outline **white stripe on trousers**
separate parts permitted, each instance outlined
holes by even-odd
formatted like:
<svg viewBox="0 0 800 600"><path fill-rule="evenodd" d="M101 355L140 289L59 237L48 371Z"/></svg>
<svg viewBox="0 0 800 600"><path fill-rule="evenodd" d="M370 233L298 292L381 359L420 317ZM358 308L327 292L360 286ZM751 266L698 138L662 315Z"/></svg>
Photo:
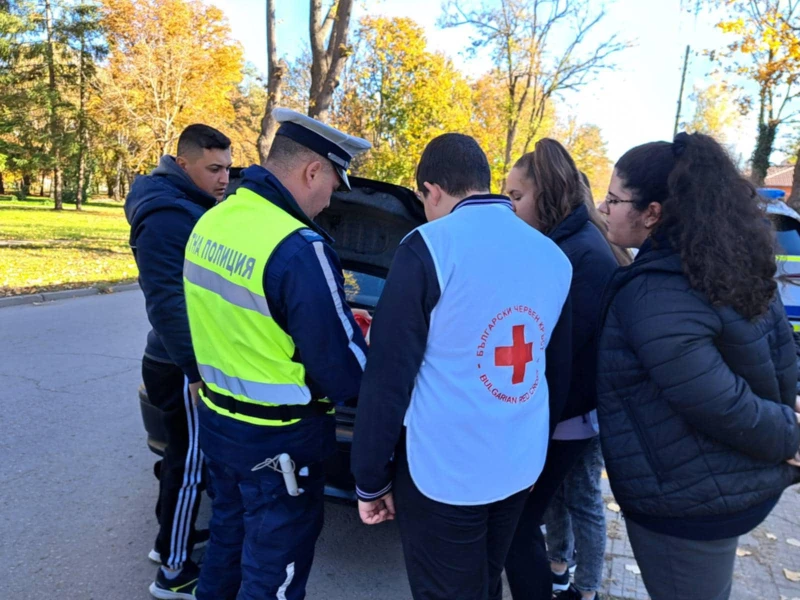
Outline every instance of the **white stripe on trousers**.
<svg viewBox="0 0 800 600"><path fill-rule="evenodd" d="M287 577L283 584L280 587L277 592L277 600L287 600L286 592L293 579L295 571L295 563L293 562L288 564L286 568Z"/></svg>
<svg viewBox="0 0 800 600"><path fill-rule="evenodd" d="M199 450L198 433L198 419L197 410L190 396L188 378L184 378L184 407L186 412L188 433L188 442L183 481L178 497L173 518L171 538L170 555L168 559L164 564L171 569L177 569L181 567L190 554L187 549L191 527L191 517L197 494L202 471L203 458Z"/></svg>

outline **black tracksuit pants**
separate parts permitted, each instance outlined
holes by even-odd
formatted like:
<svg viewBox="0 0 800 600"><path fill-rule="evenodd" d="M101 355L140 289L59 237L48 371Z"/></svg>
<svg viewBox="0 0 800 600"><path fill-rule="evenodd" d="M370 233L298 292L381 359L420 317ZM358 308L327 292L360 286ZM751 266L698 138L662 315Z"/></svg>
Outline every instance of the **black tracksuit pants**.
<svg viewBox="0 0 800 600"><path fill-rule="evenodd" d="M142 376L150 403L163 411L167 436L167 446L157 474L159 478L159 496L156 508L159 530L155 546L156 551L161 555L162 564L170 568L177 569L190 558L194 541L195 523L199 506L202 487L203 459L199 448L197 408L193 404L189 393L188 382L180 368L175 365L155 361L146 357L142 360Z"/></svg>
<svg viewBox="0 0 800 600"><path fill-rule="evenodd" d="M432 500L421 493L412 480L404 450L398 452L396 475L393 488L398 522L409 582L414 600L500 600L502 595L501 575L507 551L529 492L524 490L503 500L489 504L473 506L450 505Z"/></svg>

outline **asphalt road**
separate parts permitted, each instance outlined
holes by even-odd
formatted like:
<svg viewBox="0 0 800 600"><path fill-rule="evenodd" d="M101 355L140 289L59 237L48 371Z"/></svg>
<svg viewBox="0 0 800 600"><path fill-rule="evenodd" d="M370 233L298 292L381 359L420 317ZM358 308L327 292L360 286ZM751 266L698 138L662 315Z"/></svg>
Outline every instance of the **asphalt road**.
<svg viewBox="0 0 800 600"><path fill-rule="evenodd" d="M146 448L136 392L140 379L140 360L148 327L140 291L0 309L0 386L3 412L0 427L0 600L145 600L157 568L146 559L156 533L154 506L157 485L152 473L153 456ZM308 597L330 600L393 600L410 598L395 524L369 528L360 524L353 507L327 504L326 519L308 589ZM205 497L199 525L208 520L208 503Z"/></svg>

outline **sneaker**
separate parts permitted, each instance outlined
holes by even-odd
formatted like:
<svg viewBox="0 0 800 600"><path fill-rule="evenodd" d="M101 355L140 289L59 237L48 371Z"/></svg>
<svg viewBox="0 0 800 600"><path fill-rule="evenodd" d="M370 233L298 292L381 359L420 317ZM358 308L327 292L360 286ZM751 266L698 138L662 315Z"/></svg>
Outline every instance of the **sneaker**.
<svg viewBox="0 0 800 600"><path fill-rule="evenodd" d="M172 579L167 578L162 568L159 567L155 581L150 586L149 591L152 596L160 600L195 600L195 592L199 575L199 568L196 564L187 561L178 575Z"/></svg>
<svg viewBox="0 0 800 600"><path fill-rule="evenodd" d="M583 600L583 595L574 585L570 585L565 591L558 592L553 594L553 600ZM600 594L596 592L594 600L602 600Z"/></svg>
<svg viewBox="0 0 800 600"><path fill-rule="evenodd" d="M206 546L210 538L209 529L195 530L193 552ZM161 565L162 563L161 557L159 553L156 549L152 549L148 555L149 560L157 564Z"/></svg>
<svg viewBox="0 0 800 600"><path fill-rule="evenodd" d="M568 568L563 574L557 574L552 571L552 589L554 593L559 592L563 592L567 591L570 587L570 572Z"/></svg>

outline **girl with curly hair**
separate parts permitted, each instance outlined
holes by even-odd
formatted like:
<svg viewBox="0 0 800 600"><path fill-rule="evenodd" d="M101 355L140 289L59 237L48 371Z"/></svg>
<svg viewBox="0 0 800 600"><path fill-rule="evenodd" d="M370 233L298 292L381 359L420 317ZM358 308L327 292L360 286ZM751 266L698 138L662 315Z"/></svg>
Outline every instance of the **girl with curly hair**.
<svg viewBox="0 0 800 600"><path fill-rule="evenodd" d="M609 240L621 246L640 249L634 263L617 271L605 295L597 362L600 436L611 488L624 513L630 542L651 599L724 600L730 596L737 539L760 524L775 506L785 488L800 479L797 456L800 440L795 391L797 372L792 334L775 283L774 235L758 204L754 187L740 174L722 147L707 135L679 133L674 142L654 142L631 149L617 162L606 199L598 209L606 216Z"/></svg>

